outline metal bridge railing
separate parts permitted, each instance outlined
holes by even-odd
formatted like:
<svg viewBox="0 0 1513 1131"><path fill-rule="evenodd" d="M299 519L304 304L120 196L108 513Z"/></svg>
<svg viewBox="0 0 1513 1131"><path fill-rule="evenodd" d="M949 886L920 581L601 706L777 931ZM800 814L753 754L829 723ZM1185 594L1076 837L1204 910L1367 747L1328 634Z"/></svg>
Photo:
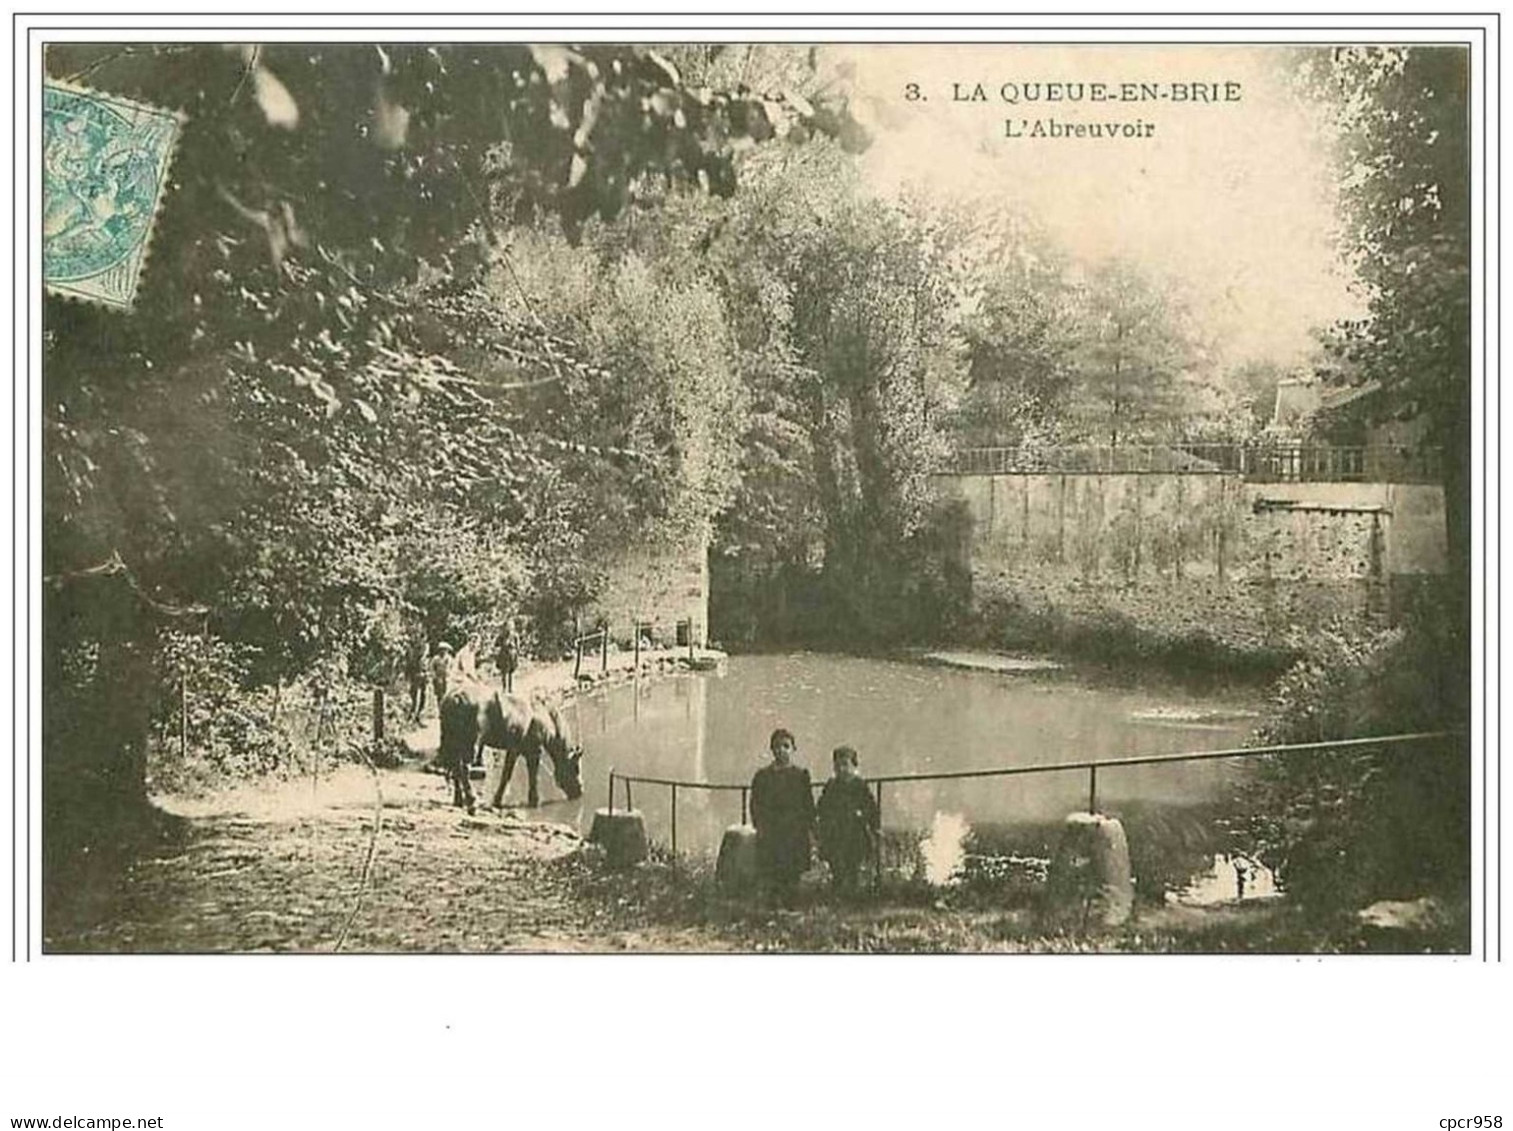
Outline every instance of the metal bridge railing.
<svg viewBox="0 0 1513 1131"><path fill-rule="evenodd" d="M1088 774L1088 812L1098 812L1098 770L1111 768L1308 752L1328 752L1402 746L1461 736L1453 731L1410 733L1308 743L1250 747L991 768L911 774L881 775L865 779L873 786L881 826L884 796L883 787L888 784L1026 775L1085 770ZM715 783L620 774L611 766L608 776L608 812L615 813L615 782L623 783L626 810L633 808L632 783L670 788L671 850L677 855L677 803L679 790L738 791L741 796L742 825L747 823L749 783ZM816 779L811 786L818 790L826 783Z"/></svg>

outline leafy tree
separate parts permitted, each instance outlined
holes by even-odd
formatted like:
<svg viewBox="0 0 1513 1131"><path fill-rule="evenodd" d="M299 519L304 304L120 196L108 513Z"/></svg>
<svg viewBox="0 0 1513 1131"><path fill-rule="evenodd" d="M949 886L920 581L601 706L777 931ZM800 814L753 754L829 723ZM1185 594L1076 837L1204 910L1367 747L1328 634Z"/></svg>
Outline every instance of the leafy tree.
<svg viewBox="0 0 1513 1131"><path fill-rule="evenodd" d="M595 535L614 543L649 521L685 531L702 531L734 491L736 434L744 406L732 342L724 322L720 298L708 279L678 259L624 246L618 234L592 227L576 249L551 232L520 232L488 278L489 299L505 320L537 310L553 332L573 336L575 347L594 365L537 387L530 395L531 413L580 445L612 456L595 462L605 474L590 502L597 515Z"/></svg>
<svg viewBox="0 0 1513 1131"><path fill-rule="evenodd" d="M578 553L563 446L514 412L514 385L585 372L586 363L529 317L495 329L525 380L485 381L453 360L451 342L478 310L502 226L551 215L569 237L680 187L729 195L739 148L779 135L841 129L850 119L824 103L689 88L665 57L636 46L299 45L258 46L53 44L46 55L47 74L185 112L186 120L138 303L130 316L49 297L44 310L44 609L47 643L46 798L50 839L68 812L80 813L60 847L142 801L146 718L158 689L153 664L159 626L186 618L259 650L254 679L296 673L323 658L370 649L399 607L440 628L477 619L480 576L450 576L428 548L461 548L478 569L518 580L531 567L559 597L583 585L551 565Z"/></svg>
<svg viewBox="0 0 1513 1131"><path fill-rule="evenodd" d="M1469 55L1464 48L1418 46L1391 48L1345 48L1309 57L1303 73L1311 88L1335 107L1346 250L1367 293L1367 317L1341 327L1336 346L1360 380L1380 380L1384 389L1366 408L1377 419L1427 415L1444 464L1447 529L1453 575L1461 587L1468 585L1470 538L1470 242Z"/></svg>
<svg viewBox="0 0 1513 1131"><path fill-rule="evenodd" d="M352 47L277 46L229 51L215 46L80 46L52 48L48 71L164 105L185 107L189 115L139 309L131 318L49 299L47 345L49 468L59 470L58 537L48 539L50 573L93 561L133 532L156 544L172 535L142 522L144 509L174 527L183 508L155 483L158 463L180 459L150 422L160 407L177 402L181 423L223 397L220 369L229 355L247 375L255 397L291 390L309 404L307 423L383 414L417 395L466 400L464 375L427 355L414 328L419 284L428 274L466 283L487 265L480 243L494 215L519 216L549 209L574 234L589 215L615 216L647 181L701 184L721 192L733 188L735 144L772 135L778 105L769 99L688 91L658 55L640 48ZM171 487L198 483L219 459L205 446ZM154 572L151 544L125 557L139 574ZM119 448L123 475L99 476L106 448ZM156 500L110 497L125 482L157 495ZM521 353L542 360L525 322ZM129 434L113 429L122 416L139 417Z"/></svg>
<svg viewBox="0 0 1513 1131"><path fill-rule="evenodd" d="M1443 461L1451 584L1447 593L1430 591L1400 629L1366 640L1326 636L1280 686L1280 716L1269 737L1279 741L1307 741L1373 734L1466 727L1470 719L1469 610L1470 303L1468 57L1462 48L1345 48L1308 57L1304 81L1335 108L1346 249L1367 292L1367 317L1336 328L1327 368L1339 384L1381 383L1382 391L1351 406L1371 420L1426 416ZM1345 911L1373 898L1435 894L1466 906L1470 873L1470 757L1464 732L1435 748L1272 760L1243 797L1242 837L1282 870L1283 880L1306 906Z"/></svg>
<svg viewBox="0 0 1513 1131"><path fill-rule="evenodd" d="M918 596L914 540L924 536L935 504L928 474L941 452L947 391L959 381L959 360L951 327L957 309L950 266L959 232L948 218L918 205L870 200L838 171L804 192L755 199L721 236L743 259L722 267L739 339L751 343L763 365L753 376L752 402L758 409L745 444L743 492L755 505L735 507L722 523L722 545L733 548L762 543L746 516L796 532L765 565L803 588L811 581L810 562L822 562L822 587L806 597L806 631L825 630L833 639L871 639L909 633L933 618ZM823 149L805 161L823 164Z"/></svg>
<svg viewBox="0 0 1513 1131"><path fill-rule="evenodd" d="M1068 281L1068 264L1058 248L1022 220L1010 220L978 236L971 277L985 279L968 298L968 310L962 326L967 360L966 389L955 425L962 440L968 444L1015 445L1058 434L1074 384L1077 335L1075 294Z"/></svg>
<svg viewBox="0 0 1513 1131"><path fill-rule="evenodd" d="M1195 347L1184 326L1176 294L1123 260L1108 260L1092 269L1083 288L1080 317L1085 328L1080 336L1078 372L1073 410L1084 433L1117 447L1121 440L1150 439L1180 428L1182 404L1180 378L1194 358Z"/></svg>
<svg viewBox="0 0 1513 1131"><path fill-rule="evenodd" d="M851 592L865 594L878 575L874 570L894 564L900 544L919 529L930 501L928 474L941 447L941 434L930 418L932 388L940 368L951 363L946 330L951 312L943 267L949 233L936 226L934 218L859 200L847 201L802 253L795 276L794 337L802 359L816 372L805 405L816 458L816 477L826 521L825 569Z"/></svg>
<svg viewBox="0 0 1513 1131"><path fill-rule="evenodd" d="M1340 640L1291 674L1280 690L1284 710L1272 736L1284 741L1463 726L1468 719L1469 671L1465 627L1468 614L1470 362L1468 59L1460 48L1348 48L1310 57L1304 75L1314 90L1336 107L1346 249L1368 295L1367 317L1337 328L1329 361L1335 380L1348 384L1379 380L1383 393L1355 402L1370 420L1427 415L1445 468L1447 529L1453 584L1449 606L1434 604L1383 640ZM1469 760L1463 739L1449 743L1450 754L1410 751L1310 760L1279 760L1262 774L1250 803L1250 830L1259 848L1289 862L1292 886L1306 903L1346 908L1373 897L1434 891L1463 897L1469 876Z"/></svg>

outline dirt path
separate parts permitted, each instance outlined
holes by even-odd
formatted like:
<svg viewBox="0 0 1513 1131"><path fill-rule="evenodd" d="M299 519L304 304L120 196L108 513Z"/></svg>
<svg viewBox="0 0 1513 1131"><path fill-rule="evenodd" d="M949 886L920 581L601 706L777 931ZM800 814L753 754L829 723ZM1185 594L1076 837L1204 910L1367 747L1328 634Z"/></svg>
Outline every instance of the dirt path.
<svg viewBox="0 0 1513 1131"><path fill-rule="evenodd" d="M49 952L472 952L654 949L713 950L731 945L699 931L616 929L593 904L572 897L581 840L574 828L553 821L554 805L470 817L450 805L450 791L441 778L414 765L376 772L349 764L319 778L244 785L205 798L163 797L155 802L176 828L162 841L87 868L48 920L44 945ZM555 696L575 687L571 663L532 664L516 681L521 693ZM439 736L434 712L403 741L419 760L433 755ZM643 656L648 675L682 671L684 654L668 650ZM585 684L627 677L632 667L629 655L611 655L610 671L585 676Z"/></svg>
<svg viewBox="0 0 1513 1131"><path fill-rule="evenodd" d="M774 912L726 897L664 865L615 875L594 867L565 807L545 782L546 806L471 817L450 804L450 789L440 776L422 771L419 760L381 772L350 764L321 777L243 786L200 799L160 798L172 834L84 864L48 914L44 946L48 953L406 953L509 952L915 951L1143 949L1192 949L1194 933L1223 925L1211 914L1189 923L1158 914L1114 937L1094 941L1042 937L1028 912L1000 907L951 907L908 900L855 908L834 905L818 877L802 912ZM432 720L404 737L406 745L421 758L433 753L437 730ZM559 681L563 672L536 672L542 685Z"/></svg>
<svg viewBox="0 0 1513 1131"><path fill-rule="evenodd" d="M377 772L349 764L314 785L309 779L240 788L199 800L166 799L160 803L177 824L172 836L116 865L80 876L66 912L51 916L43 945L48 953L367 953L891 951L1251 950L1244 930L1254 914L1154 912L1124 932L1098 940L1042 938L1028 912L936 905L831 906L819 886L802 912L776 912L721 901L659 867L614 875L593 866L575 829L552 820L554 806L471 817L450 805L450 791L441 778L412 766ZM1238 934L1232 941L1213 936L1231 918Z"/></svg>
<svg viewBox="0 0 1513 1131"><path fill-rule="evenodd" d="M508 810L503 816L469 816L452 807L442 778L410 767L374 773L348 765L314 786L309 779L233 790L206 799L161 801L162 807L182 820L181 833L158 851L135 858L90 905L90 911L45 940L49 952L472 952L715 948L717 943L690 938L658 940L642 932L608 931L592 909L572 899L572 859L582 842L574 830L549 820L549 811ZM382 816L374 836L378 789L382 790Z"/></svg>

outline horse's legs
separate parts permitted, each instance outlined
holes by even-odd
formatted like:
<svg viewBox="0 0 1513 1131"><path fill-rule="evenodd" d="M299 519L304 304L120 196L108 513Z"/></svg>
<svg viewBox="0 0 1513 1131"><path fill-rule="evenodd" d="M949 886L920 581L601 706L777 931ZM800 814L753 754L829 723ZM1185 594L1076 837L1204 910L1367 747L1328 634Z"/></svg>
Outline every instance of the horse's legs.
<svg viewBox="0 0 1513 1131"><path fill-rule="evenodd" d="M473 764L486 766L486 762L484 756L485 744L483 736L480 732L472 757ZM487 781L487 776L485 772L483 780ZM497 808L497 800L493 802ZM481 797L482 787L480 787L480 795Z"/></svg>
<svg viewBox="0 0 1513 1131"><path fill-rule="evenodd" d="M461 782L458 773L458 762L453 758L446 764L446 773L453 790L453 806L462 808L465 804Z"/></svg>
<svg viewBox="0 0 1513 1131"><path fill-rule="evenodd" d="M502 809L504 796L510 781L518 756L517 750L509 749L506 753L504 764L493 799L493 807Z"/></svg>
<svg viewBox="0 0 1513 1131"><path fill-rule="evenodd" d="M531 808L539 807L540 802L538 784L538 774L540 763L540 751L534 749L529 751L525 755L529 779L529 786L528 803Z"/></svg>
<svg viewBox="0 0 1513 1131"><path fill-rule="evenodd" d="M465 807L470 816L475 812L475 800L470 781L469 768L466 757L459 753L447 768L453 781L454 799L454 806Z"/></svg>

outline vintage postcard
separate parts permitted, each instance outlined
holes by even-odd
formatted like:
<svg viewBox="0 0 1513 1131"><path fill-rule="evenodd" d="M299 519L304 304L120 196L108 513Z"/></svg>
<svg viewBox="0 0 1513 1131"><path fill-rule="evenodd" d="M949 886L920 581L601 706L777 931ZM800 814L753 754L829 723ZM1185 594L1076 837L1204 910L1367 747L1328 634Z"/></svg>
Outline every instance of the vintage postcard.
<svg viewBox="0 0 1513 1131"><path fill-rule="evenodd" d="M996 954L989 978L1015 978L1015 955L1415 955L1420 963L1501 957L1488 888L1485 716L1486 160L1486 29L1056 28L1047 23L913 38L899 26L730 30L689 22L626 33L435 28L34 34L36 331L38 748L26 758L35 849L17 917L24 961L75 955Z"/></svg>

